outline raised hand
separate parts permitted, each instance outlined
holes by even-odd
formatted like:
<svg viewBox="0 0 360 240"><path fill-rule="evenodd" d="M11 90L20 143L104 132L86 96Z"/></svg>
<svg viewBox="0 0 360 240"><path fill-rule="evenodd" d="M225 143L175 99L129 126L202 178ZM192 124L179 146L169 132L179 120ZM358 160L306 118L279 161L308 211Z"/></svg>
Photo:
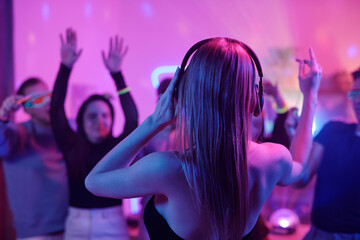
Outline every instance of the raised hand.
<svg viewBox="0 0 360 240"><path fill-rule="evenodd" d="M264 93L275 98L276 97L277 97L279 93L278 89L278 85L276 84L272 84L269 80L265 79L263 81L263 87Z"/></svg>
<svg viewBox="0 0 360 240"><path fill-rule="evenodd" d="M82 49L81 48L78 52L77 49L77 41L76 32L71 29L71 28L67 28L69 29L66 29L66 43L64 40L62 34L60 34L61 46L61 63L70 68L72 68L73 64L76 62L80 55L82 51Z"/></svg>
<svg viewBox="0 0 360 240"><path fill-rule="evenodd" d="M277 113L283 113L287 111L286 103L283 98L278 88L278 84L272 84L269 80L265 79L263 81L263 87L264 93L272 97L273 97L274 100L276 105L276 109Z"/></svg>
<svg viewBox="0 0 360 240"><path fill-rule="evenodd" d="M174 76L166 90L161 96L152 115L153 120L160 126L164 127L176 120L175 115L174 92L176 83L178 80L179 68L177 68L177 69Z"/></svg>
<svg viewBox="0 0 360 240"><path fill-rule="evenodd" d="M21 106L21 104L17 102L23 98L24 98L23 96L15 95L11 95L4 100L0 109L0 119L3 120L9 120L11 113L17 111Z"/></svg>
<svg viewBox="0 0 360 240"><path fill-rule="evenodd" d="M109 51L107 56L106 58L105 53L106 52L102 51L102 55L104 63L106 67L110 72L115 73L113 72L118 72L121 70L121 66L123 59L126 54L128 50L128 46L124 47L123 45L123 41L122 37L119 41L118 36L116 36L114 46L113 44L113 40L114 39L110 38L110 42Z"/></svg>
<svg viewBox="0 0 360 240"><path fill-rule="evenodd" d="M299 77L298 75L300 89L304 95L312 93L316 93L317 94L319 88L322 75L322 67L317 63L316 58L314 52L312 48L309 49L310 60L306 59L297 59L295 60L299 62ZM305 73L305 65L308 65L310 69L309 73Z"/></svg>

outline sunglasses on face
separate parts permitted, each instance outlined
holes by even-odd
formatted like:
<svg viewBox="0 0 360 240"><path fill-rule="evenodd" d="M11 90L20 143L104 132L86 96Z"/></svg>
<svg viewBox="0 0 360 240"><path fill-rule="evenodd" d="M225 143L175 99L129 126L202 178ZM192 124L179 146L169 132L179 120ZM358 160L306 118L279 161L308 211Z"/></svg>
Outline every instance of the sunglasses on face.
<svg viewBox="0 0 360 240"><path fill-rule="evenodd" d="M360 96L360 90L351 90L353 91L349 91L348 94L348 98L352 100L353 100L358 96Z"/></svg>
<svg viewBox="0 0 360 240"><path fill-rule="evenodd" d="M51 92L49 91L45 91L40 93L31 94L25 97L17 102L18 104L22 103L24 104L24 108L40 108L46 105L51 99Z"/></svg>

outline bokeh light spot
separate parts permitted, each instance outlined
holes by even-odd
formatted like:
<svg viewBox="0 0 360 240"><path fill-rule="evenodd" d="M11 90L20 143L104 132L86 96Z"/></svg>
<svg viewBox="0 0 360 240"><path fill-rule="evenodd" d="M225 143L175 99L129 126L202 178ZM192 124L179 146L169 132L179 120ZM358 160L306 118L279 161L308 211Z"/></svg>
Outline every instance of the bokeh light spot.
<svg viewBox="0 0 360 240"><path fill-rule="evenodd" d="M86 17L90 17L92 14L92 4L88 2L87 2L84 7L84 16Z"/></svg>
<svg viewBox="0 0 360 240"><path fill-rule="evenodd" d="M111 9L107 8L103 11L103 13L104 19L108 21L109 19L110 21L111 15Z"/></svg>
<svg viewBox="0 0 360 240"><path fill-rule="evenodd" d="M50 7L48 3L46 2L44 2L42 6L42 10L41 8L42 13L42 17L44 21L48 21L50 16Z"/></svg>
<svg viewBox="0 0 360 240"><path fill-rule="evenodd" d="M30 45L34 45L36 42L36 37L35 33L31 32L29 32L28 37L28 41Z"/></svg>
<svg viewBox="0 0 360 240"><path fill-rule="evenodd" d="M357 55L357 47L356 45L352 45L348 47L347 53L349 58L355 58Z"/></svg>
<svg viewBox="0 0 360 240"><path fill-rule="evenodd" d="M152 18L153 16L153 9L150 3L147 2L143 2L141 6L142 11L144 16L148 18Z"/></svg>

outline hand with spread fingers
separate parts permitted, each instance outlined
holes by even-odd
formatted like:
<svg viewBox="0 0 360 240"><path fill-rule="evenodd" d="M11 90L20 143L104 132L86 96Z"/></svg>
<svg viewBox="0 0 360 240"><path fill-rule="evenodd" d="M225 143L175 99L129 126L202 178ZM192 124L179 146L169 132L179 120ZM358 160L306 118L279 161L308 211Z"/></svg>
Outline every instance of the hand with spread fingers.
<svg viewBox="0 0 360 240"><path fill-rule="evenodd" d="M71 69L73 65L77 60L81 54L82 50L77 51L77 39L76 32L74 31L70 28L69 27L66 31L66 41L64 41L62 34L60 34L61 46L61 63Z"/></svg>
<svg viewBox="0 0 360 240"><path fill-rule="evenodd" d="M117 35L115 38L115 42L113 45L113 38L110 38L110 42L109 51L107 56L106 58L105 53L106 52L102 51L102 57L105 65L108 70L112 73L118 72L121 70L121 66L123 59L126 54L128 50L128 47L123 45L123 38L119 39Z"/></svg>
<svg viewBox="0 0 360 240"><path fill-rule="evenodd" d="M317 62L314 52L312 48L309 49L310 60L308 59L296 59L297 62L299 62L299 84L301 91L304 95L311 93L317 93L320 85L320 83L322 76L322 68ZM306 66L307 64L310 69L309 73L305 73L305 64Z"/></svg>
<svg viewBox="0 0 360 240"><path fill-rule="evenodd" d="M177 69L174 76L166 90L161 96L152 115L152 119L156 122L157 122L159 126L164 126L164 127L173 122L176 120L175 111L174 93L175 89L176 83L178 80L179 71L180 71L178 67Z"/></svg>

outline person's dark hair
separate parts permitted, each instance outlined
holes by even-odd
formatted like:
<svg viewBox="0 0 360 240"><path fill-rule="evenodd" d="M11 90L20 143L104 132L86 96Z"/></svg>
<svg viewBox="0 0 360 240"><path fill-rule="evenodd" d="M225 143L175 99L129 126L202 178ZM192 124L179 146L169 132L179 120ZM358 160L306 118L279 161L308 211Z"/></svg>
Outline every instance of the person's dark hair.
<svg viewBox="0 0 360 240"><path fill-rule="evenodd" d="M39 78L35 77L31 77L31 78L26 79L21 85L17 91L16 94L19 95L24 95L25 89L31 86L38 84L44 84L44 82Z"/></svg>
<svg viewBox="0 0 360 240"><path fill-rule="evenodd" d="M111 103L107 98L102 95L100 95L94 94L96 95L92 95L85 100L81 106L78 112L77 119L76 118L77 125L77 129L78 133L87 139L87 136L84 129L84 122L83 124L84 118L84 114L87 107L91 102L100 100L101 101L105 102L109 107L111 112L112 121L111 128L112 130L114 119L114 109ZM110 131L109 135L111 135L113 133Z"/></svg>
<svg viewBox="0 0 360 240"><path fill-rule="evenodd" d="M359 79L360 77L360 69L359 67L356 71L352 72L353 79L356 80L354 79Z"/></svg>
<svg viewBox="0 0 360 240"><path fill-rule="evenodd" d="M159 96L165 92L172 79L170 78L166 78L161 81L157 90L157 95Z"/></svg>

